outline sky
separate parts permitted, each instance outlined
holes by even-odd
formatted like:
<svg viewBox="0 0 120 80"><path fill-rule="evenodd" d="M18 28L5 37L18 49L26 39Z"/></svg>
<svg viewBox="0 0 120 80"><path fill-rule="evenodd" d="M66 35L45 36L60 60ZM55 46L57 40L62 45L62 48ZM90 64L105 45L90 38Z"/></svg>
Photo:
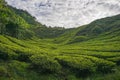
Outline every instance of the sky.
<svg viewBox="0 0 120 80"><path fill-rule="evenodd" d="M36 17L36 20L43 24L47 25L48 26L55 27L53 26L69 28L77 27L88 24L93 21L97 19L103 18L106 17L115 15L120 14L120 0L6 0L7 3L12 6L17 8L18 9L22 9L28 11L32 16Z"/></svg>

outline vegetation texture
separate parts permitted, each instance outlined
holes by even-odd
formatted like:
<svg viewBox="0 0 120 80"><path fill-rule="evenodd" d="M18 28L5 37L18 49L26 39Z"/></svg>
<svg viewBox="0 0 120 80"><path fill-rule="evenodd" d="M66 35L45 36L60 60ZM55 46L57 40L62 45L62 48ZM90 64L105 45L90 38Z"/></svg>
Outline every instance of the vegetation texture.
<svg viewBox="0 0 120 80"><path fill-rule="evenodd" d="M100 19L93 22L87 25L81 26L82 27L68 29L56 27L55 28L47 27L36 21L34 17L31 16L28 12L21 10L19 10L7 5L7 4L4 0L0 0L0 80L120 80L120 15L118 15L111 17Z"/></svg>

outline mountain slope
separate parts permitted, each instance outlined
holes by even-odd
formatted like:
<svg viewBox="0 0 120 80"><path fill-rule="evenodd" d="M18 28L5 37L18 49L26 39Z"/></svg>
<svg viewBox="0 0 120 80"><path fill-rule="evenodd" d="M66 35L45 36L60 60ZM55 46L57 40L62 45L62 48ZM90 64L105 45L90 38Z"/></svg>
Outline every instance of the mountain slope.
<svg viewBox="0 0 120 80"><path fill-rule="evenodd" d="M69 31L59 37L58 36L58 41L56 38L56 42L63 41L64 41L68 40L67 43L74 43L84 41L95 38L102 37L100 38L105 37L109 37L107 38L114 37L112 38L117 37L119 37L120 33L120 15L116 15L116 16L105 18L94 21L91 23L87 25L82 26L72 30L73 31ZM69 35L69 40L68 39L67 35L68 37Z"/></svg>
<svg viewBox="0 0 120 80"><path fill-rule="evenodd" d="M40 38L52 38L60 35L66 31L66 30L63 29L65 28L58 28L60 27L56 28L58 27L54 28L49 28L44 25L41 25L43 24L37 22L36 19L27 12L22 10L19 10L8 5L7 4L4 0L1 0L0 5L0 34L3 34L18 38L20 39L21 37L21 39L32 38L34 36L36 36Z"/></svg>
<svg viewBox="0 0 120 80"><path fill-rule="evenodd" d="M115 16L98 20L93 22L90 24L86 25L76 28L67 29L61 28L56 27L56 28L47 27L44 25L39 24L41 23L36 22L34 18L26 12L21 10L16 10L16 9L6 5L6 3L2 0L0 2L0 12L1 10L0 17L0 63L0 80L54 80L105 80L103 79L112 80L120 80L120 67L119 69L120 63L120 15ZM33 20L28 20L31 19Z"/></svg>
<svg viewBox="0 0 120 80"><path fill-rule="evenodd" d="M12 10L12 8L8 6L7 6L6 2L3 1L5 0L1 0L0 5L0 34L3 34L18 38L23 38L28 37L29 39L32 35L32 32L29 30L30 26L24 19L17 14L16 14L14 10Z"/></svg>

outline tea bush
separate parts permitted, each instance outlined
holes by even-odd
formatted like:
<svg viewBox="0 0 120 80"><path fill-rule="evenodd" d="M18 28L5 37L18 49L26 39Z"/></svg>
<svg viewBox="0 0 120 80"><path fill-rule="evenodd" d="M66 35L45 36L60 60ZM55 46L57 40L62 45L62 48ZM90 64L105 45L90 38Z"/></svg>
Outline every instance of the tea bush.
<svg viewBox="0 0 120 80"><path fill-rule="evenodd" d="M113 70L115 66L116 66L114 62L113 64L113 62L102 59L90 56L85 56L84 58L90 59L94 64L95 62L96 70L96 71L104 73L107 73L112 71L112 68Z"/></svg>
<svg viewBox="0 0 120 80"><path fill-rule="evenodd" d="M3 47L1 43L0 46L0 59L5 60L13 59L17 58L18 55L13 51L7 48L8 47Z"/></svg>
<svg viewBox="0 0 120 80"><path fill-rule="evenodd" d="M7 76L7 70L4 66L0 66L0 76Z"/></svg>
<svg viewBox="0 0 120 80"><path fill-rule="evenodd" d="M35 68L37 72L49 73L58 72L60 71L61 67L61 65L55 60L47 56L43 55L34 55L30 58L32 63L32 67L34 70Z"/></svg>
<svg viewBox="0 0 120 80"><path fill-rule="evenodd" d="M73 43L80 42L88 40L88 37L84 36L76 36L76 37L69 41L69 43Z"/></svg>
<svg viewBox="0 0 120 80"><path fill-rule="evenodd" d="M73 72L77 73L77 76L79 73L79 76L88 76L86 75L90 74L95 71L94 64L91 60L83 58L81 55L81 57L77 57L65 56L61 56L56 58L58 61L63 67L64 68L72 70L70 71Z"/></svg>
<svg viewBox="0 0 120 80"><path fill-rule="evenodd" d="M114 57L112 58L107 58L107 60L115 62L117 65L120 65L120 57Z"/></svg>

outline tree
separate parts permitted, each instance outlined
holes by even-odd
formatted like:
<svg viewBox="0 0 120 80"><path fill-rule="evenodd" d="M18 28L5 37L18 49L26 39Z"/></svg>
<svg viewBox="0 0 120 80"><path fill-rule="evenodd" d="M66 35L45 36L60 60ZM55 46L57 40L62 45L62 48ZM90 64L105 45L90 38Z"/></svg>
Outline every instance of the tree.
<svg viewBox="0 0 120 80"><path fill-rule="evenodd" d="M18 37L19 29L19 25L15 23L11 22L8 22L8 24L6 24L6 34L13 37Z"/></svg>

